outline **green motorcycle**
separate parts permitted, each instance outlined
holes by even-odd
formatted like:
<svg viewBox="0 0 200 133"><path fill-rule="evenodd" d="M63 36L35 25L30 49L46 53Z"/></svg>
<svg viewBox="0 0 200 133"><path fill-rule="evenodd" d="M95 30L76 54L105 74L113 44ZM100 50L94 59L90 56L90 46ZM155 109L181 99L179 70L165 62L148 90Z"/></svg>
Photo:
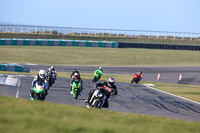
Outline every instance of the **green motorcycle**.
<svg viewBox="0 0 200 133"><path fill-rule="evenodd" d="M77 99L81 92L81 87L82 85L80 81L74 81L72 85L72 95L73 95L75 99Z"/></svg>
<svg viewBox="0 0 200 133"><path fill-rule="evenodd" d="M34 94L32 98L31 96L31 101L38 100L45 100L46 95L45 92L46 94L45 89L45 83L41 81L37 81L36 84L35 88L34 86L33 88Z"/></svg>
<svg viewBox="0 0 200 133"><path fill-rule="evenodd" d="M98 71L97 69L94 73L92 82L96 82L95 83L100 79L102 78L100 77L104 74L103 73L102 71L98 69Z"/></svg>

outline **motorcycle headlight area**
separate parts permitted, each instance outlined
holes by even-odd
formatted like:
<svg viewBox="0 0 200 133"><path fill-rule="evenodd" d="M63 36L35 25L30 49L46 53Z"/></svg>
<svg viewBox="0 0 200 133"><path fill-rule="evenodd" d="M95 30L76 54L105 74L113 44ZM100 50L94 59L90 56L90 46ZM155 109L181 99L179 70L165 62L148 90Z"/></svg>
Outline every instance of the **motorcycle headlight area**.
<svg viewBox="0 0 200 133"><path fill-rule="evenodd" d="M99 96L97 97L102 97L104 95L101 93L97 95Z"/></svg>

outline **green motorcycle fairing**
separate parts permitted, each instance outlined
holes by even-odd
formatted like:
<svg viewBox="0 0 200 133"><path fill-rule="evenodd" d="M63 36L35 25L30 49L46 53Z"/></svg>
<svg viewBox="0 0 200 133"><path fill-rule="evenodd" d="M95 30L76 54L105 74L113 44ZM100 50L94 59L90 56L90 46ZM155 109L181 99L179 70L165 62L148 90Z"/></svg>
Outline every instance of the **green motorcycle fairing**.
<svg viewBox="0 0 200 133"><path fill-rule="evenodd" d="M75 93L75 91L78 91L78 94L77 94L79 97L81 90L81 82L79 81L74 82L76 81L74 81L72 85L72 93L74 97L77 97Z"/></svg>
<svg viewBox="0 0 200 133"><path fill-rule="evenodd" d="M99 69L95 71L93 77L94 78L95 77L99 80L103 74L103 72Z"/></svg>

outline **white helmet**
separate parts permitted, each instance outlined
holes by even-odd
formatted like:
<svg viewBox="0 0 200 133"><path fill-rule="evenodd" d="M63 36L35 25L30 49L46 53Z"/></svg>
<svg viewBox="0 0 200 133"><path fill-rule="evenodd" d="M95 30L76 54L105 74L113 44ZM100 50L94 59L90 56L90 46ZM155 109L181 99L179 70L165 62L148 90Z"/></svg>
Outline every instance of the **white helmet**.
<svg viewBox="0 0 200 133"><path fill-rule="evenodd" d="M109 77L107 83L109 87L112 87L114 85L115 81L116 80L112 77Z"/></svg>
<svg viewBox="0 0 200 133"><path fill-rule="evenodd" d="M100 65L99 70L101 70L103 73L103 70L101 66Z"/></svg>
<svg viewBox="0 0 200 133"><path fill-rule="evenodd" d="M40 70L39 73L39 77L43 79L45 78L45 71L44 70Z"/></svg>

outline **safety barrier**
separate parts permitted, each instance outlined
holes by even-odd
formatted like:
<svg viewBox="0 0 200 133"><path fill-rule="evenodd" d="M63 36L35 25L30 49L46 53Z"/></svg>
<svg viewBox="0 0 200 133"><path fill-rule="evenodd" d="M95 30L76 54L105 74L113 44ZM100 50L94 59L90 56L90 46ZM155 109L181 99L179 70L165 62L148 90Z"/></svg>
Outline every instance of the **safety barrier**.
<svg viewBox="0 0 200 133"><path fill-rule="evenodd" d="M189 50L200 51L200 45L187 45L171 44L160 44L144 43L134 43L130 42L132 43L128 42L119 42L118 45L119 48L139 48L154 49L159 49L174 50Z"/></svg>
<svg viewBox="0 0 200 133"><path fill-rule="evenodd" d="M77 40L67 40L49 39L4 39L0 38L0 45L16 45L31 46L29 45L38 46L71 46L90 47L97 47L116 48L141 48L152 49L156 49L175 50L187 50L200 51L200 45L190 45L172 44L162 44L144 43L125 42L118 42L100 41L95 41Z"/></svg>
<svg viewBox="0 0 200 133"><path fill-rule="evenodd" d="M30 67L29 66L25 66L12 64L0 64L0 71L8 71L19 72L23 72L30 73Z"/></svg>
<svg viewBox="0 0 200 133"><path fill-rule="evenodd" d="M72 46L89 47L101 47L114 48L118 47L118 43L116 42L100 41L93 41L77 40L66 40L50 39L4 39L0 38L0 45L20 45L27 46L31 45L38 46Z"/></svg>

